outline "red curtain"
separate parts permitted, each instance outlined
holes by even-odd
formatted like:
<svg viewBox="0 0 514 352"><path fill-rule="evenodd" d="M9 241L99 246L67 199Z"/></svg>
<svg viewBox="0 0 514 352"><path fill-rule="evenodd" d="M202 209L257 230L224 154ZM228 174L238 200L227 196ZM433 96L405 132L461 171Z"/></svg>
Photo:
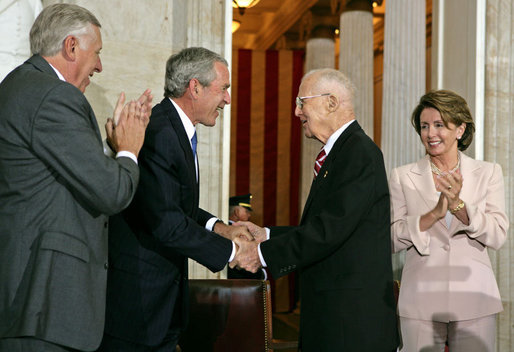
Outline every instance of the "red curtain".
<svg viewBox="0 0 514 352"><path fill-rule="evenodd" d="M267 226L280 225L298 225L300 216L299 191L301 151L301 126L298 118L294 115L295 99L303 72L304 60L304 51L277 50L257 51L241 49L233 52L232 63L231 153L231 163L230 196L253 193L252 204L252 221L259 225ZM273 301L277 311L289 310L294 303L293 297L293 280L288 279L282 282L272 282L276 292Z"/></svg>

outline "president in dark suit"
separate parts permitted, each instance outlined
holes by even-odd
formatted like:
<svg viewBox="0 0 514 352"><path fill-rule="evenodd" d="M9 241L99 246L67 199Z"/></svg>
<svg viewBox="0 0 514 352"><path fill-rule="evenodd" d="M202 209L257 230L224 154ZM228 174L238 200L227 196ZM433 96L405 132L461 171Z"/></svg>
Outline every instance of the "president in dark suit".
<svg viewBox="0 0 514 352"><path fill-rule="evenodd" d="M300 118L306 136L320 140L324 145L315 163L314 178L299 227L271 227L268 241L265 229L246 223L252 233L262 241L258 247L255 242L247 242L236 255L236 259L233 263L253 272L262 264L276 278L298 270L300 275L300 285L301 311L299 345L302 351L346 351L385 352L395 351L398 343L391 263L389 193L382 155L379 149L356 122L353 109L354 85L340 72L329 68L308 72L300 85L295 114Z"/></svg>
<svg viewBox="0 0 514 352"><path fill-rule="evenodd" d="M129 204L136 190L139 174L136 157L142 145L152 99L147 91L139 100L123 107L123 96L118 103L113 118L119 122L115 130L111 119L107 127L109 143L119 151L116 159L104 155L102 141L93 110L83 94L93 73L103 70L99 55L102 44L99 22L89 11L76 5L58 4L45 8L36 19L30 34L32 57L8 75L0 85L0 352L36 351L92 351L100 345L104 322L107 267L107 216L117 213Z"/></svg>
<svg viewBox="0 0 514 352"><path fill-rule="evenodd" d="M140 184L133 201L127 210L111 218L109 230L109 254L110 262L108 279L106 323L104 339L99 351L113 352L120 351L174 351L180 332L186 327L188 316L188 267L187 258L191 258L214 272L222 270L235 253L236 245L230 240L241 234L251 237L246 228L228 226L206 211L199 208L199 172L196 152L197 144L196 125L214 126L221 110L230 102L229 88L230 82L227 62L222 56L203 48L188 48L170 57L166 65L165 98L154 107L140 157Z"/></svg>

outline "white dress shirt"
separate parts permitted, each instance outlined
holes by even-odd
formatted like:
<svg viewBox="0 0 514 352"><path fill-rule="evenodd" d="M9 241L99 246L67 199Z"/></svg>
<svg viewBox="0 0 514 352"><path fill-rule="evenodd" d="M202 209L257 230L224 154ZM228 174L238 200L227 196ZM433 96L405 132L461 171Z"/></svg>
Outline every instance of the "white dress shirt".
<svg viewBox="0 0 514 352"><path fill-rule="evenodd" d="M171 102L177 111L178 113L190 143L192 149L192 144L191 140L196 132L196 128L195 127L189 118L185 113L180 107L180 106L173 101L173 99L169 98ZM216 217L212 217L206 222L205 227L207 230L212 231L215 224L220 219ZM198 165L197 155L194 155L195 159L196 178L198 181L198 174L199 170ZM233 260L236 251L236 247L234 242L232 242L233 246L232 254L229 259L229 263Z"/></svg>

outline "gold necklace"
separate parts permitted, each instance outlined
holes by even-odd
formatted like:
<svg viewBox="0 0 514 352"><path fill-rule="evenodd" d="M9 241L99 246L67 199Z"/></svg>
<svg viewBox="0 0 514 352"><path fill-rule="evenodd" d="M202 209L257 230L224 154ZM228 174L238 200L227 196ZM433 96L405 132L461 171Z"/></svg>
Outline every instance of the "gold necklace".
<svg viewBox="0 0 514 352"><path fill-rule="evenodd" d="M447 172L445 172L441 171L430 159L431 168L432 172L438 176L439 177L443 177L447 175L448 174L452 174L459 169L460 165L460 156L458 153L458 161L455 167Z"/></svg>

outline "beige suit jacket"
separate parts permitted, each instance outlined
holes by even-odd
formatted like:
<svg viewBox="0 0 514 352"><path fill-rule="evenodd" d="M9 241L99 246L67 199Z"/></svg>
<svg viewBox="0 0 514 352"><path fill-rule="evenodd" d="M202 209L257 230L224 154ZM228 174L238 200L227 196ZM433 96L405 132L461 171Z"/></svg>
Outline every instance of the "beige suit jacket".
<svg viewBox="0 0 514 352"><path fill-rule="evenodd" d="M463 177L463 186L459 197L465 202L470 224L465 225L452 215L449 229L444 217L426 231L420 231L419 225L420 217L434 208L439 197L433 180L428 156L415 163L393 169L390 177L392 236L393 253L406 249L406 259L403 271L398 307L400 316L417 319L443 322L472 319L496 313L503 310L499 292L488 254L487 248L499 249L505 243L508 227L508 220L505 213L505 206L503 176L500 165L474 160L459 152L461 160L461 173Z"/></svg>

